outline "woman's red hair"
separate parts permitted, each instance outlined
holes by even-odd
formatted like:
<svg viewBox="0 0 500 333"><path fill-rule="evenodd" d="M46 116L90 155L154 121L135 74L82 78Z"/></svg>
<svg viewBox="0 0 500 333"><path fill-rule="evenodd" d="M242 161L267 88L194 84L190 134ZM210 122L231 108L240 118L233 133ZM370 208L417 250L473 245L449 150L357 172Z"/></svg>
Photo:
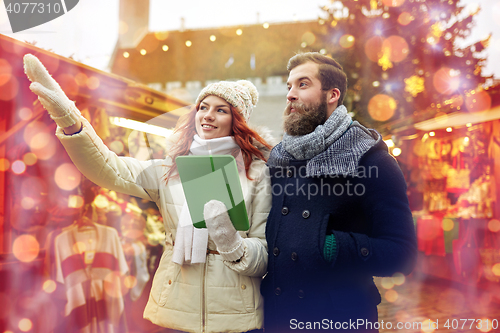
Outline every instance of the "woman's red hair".
<svg viewBox="0 0 500 333"><path fill-rule="evenodd" d="M254 146L255 141L260 143L269 150L272 148L261 136L249 127L243 117L234 107L230 105L230 109L232 114L232 132L236 142L240 148L243 158L246 175L248 179L252 180L249 175L249 168L254 156L261 160L268 161L259 149ZM176 173L177 169L175 158L181 156L188 155L192 144L194 135L196 134L195 121L195 117L200 105L199 103L191 111L180 118L174 130L174 134L179 133L179 140L175 146L170 150L169 155L174 163L165 176L167 182L172 177L179 177ZM235 150L232 155L236 155L240 150Z"/></svg>

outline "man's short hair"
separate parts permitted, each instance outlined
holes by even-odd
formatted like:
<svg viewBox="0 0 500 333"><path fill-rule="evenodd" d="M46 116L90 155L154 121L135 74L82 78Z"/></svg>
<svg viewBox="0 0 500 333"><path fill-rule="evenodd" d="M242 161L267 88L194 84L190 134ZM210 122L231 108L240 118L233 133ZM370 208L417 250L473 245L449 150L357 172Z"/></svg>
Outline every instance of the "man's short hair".
<svg viewBox="0 0 500 333"><path fill-rule="evenodd" d="M287 66L289 72L294 68L307 62L313 62L319 65L318 74L322 86L322 90L329 90L335 88L340 89L340 96L338 101L338 105L342 105L347 88L347 77L341 65L335 60L329 57L323 55L317 52L298 53L290 59Z"/></svg>

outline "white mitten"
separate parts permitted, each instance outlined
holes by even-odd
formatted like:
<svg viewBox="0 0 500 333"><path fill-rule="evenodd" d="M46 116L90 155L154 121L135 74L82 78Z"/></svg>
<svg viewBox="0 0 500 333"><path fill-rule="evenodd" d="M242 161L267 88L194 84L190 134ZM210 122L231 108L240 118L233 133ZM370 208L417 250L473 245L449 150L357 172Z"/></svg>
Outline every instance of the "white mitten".
<svg viewBox="0 0 500 333"><path fill-rule="evenodd" d="M35 93L42 104L48 112L51 118L62 128L69 127L75 124L80 118L81 113L76 107L74 102L67 97L59 85L50 75L38 58L31 54L26 54L23 59L25 72L32 84L30 86L30 90Z"/></svg>
<svg viewBox="0 0 500 333"><path fill-rule="evenodd" d="M221 202L216 200L212 200L204 205L204 216L209 235L213 240L217 246L218 251L224 260L231 261L235 261L241 258L244 252L243 240L234 227L227 212L227 207Z"/></svg>

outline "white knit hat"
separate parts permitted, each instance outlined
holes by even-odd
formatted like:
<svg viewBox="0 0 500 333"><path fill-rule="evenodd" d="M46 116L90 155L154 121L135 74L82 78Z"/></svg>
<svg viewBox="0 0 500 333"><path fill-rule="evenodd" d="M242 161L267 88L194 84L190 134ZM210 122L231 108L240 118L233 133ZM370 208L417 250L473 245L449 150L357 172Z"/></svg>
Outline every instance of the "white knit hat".
<svg viewBox="0 0 500 333"><path fill-rule="evenodd" d="M210 84L202 89L196 101L197 106L206 96L214 95L223 99L235 108L236 108L247 122L252 112L258 101L258 92L255 86L250 81L244 80L240 80L236 82L226 81L222 81Z"/></svg>

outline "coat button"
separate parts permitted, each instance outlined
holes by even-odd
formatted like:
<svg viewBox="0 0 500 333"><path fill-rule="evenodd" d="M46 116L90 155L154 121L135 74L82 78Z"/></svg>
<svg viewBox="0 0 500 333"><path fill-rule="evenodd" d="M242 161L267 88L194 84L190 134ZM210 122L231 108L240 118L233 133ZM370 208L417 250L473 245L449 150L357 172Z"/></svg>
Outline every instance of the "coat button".
<svg viewBox="0 0 500 333"><path fill-rule="evenodd" d="M281 289L278 287L277 287L274 292L276 296L282 295L281 294Z"/></svg>
<svg viewBox="0 0 500 333"><path fill-rule="evenodd" d="M364 247L360 249L361 255L365 257L369 255L369 250L366 248Z"/></svg>
<svg viewBox="0 0 500 333"><path fill-rule="evenodd" d="M298 256L297 253L293 252L292 251L291 258L293 261L297 261L298 260Z"/></svg>
<svg viewBox="0 0 500 333"><path fill-rule="evenodd" d="M168 283L170 286L172 284L172 280L169 280Z"/></svg>
<svg viewBox="0 0 500 333"><path fill-rule="evenodd" d="M278 248L276 246L273 250L273 254L274 256L278 256L280 252Z"/></svg>
<svg viewBox="0 0 500 333"><path fill-rule="evenodd" d="M245 290L246 289L246 285L244 284L242 284L241 287L242 290Z"/></svg>
<svg viewBox="0 0 500 333"><path fill-rule="evenodd" d="M282 215L286 215L290 212L289 211L288 207L283 207L282 210Z"/></svg>
<svg viewBox="0 0 500 333"><path fill-rule="evenodd" d="M287 177L290 178L293 176L293 171L290 169L288 169L287 173Z"/></svg>
<svg viewBox="0 0 500 333"><path fill-rule="evenodd" d="M303 290L299 290L298 293L298 297L300 298L304 298L305 296L305 294Z"/></svg>
<svg viewBox="0 0 500 333"><path fill-rule="evenodd" d="M310 212L308 210L304 210L302 213L303 218L306 219L309 217L310 217Z"/></svg>

